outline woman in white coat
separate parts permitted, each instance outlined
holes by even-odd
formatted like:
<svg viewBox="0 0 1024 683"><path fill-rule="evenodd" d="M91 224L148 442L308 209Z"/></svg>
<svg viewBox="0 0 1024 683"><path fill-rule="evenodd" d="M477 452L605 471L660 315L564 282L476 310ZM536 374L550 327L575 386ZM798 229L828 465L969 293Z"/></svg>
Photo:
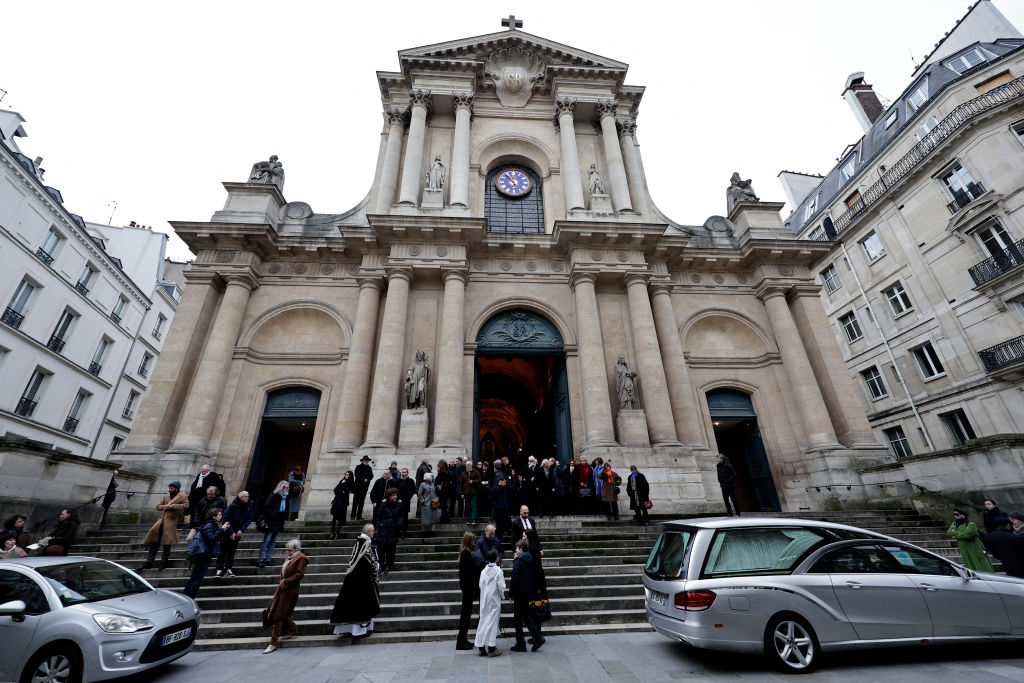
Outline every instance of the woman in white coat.
<svg viewBox="0 0 1024 683"><path fill-rule="evenodd" d="M503 653L496 649L496 642L499 626L501 607L506 588L503 571L498 564L498 553L496 549L491 549L486 553L487 565L481 572L479 581L480 595L479 601L480 613L474 644L479 649L479 656L496 657Z"/></svg>

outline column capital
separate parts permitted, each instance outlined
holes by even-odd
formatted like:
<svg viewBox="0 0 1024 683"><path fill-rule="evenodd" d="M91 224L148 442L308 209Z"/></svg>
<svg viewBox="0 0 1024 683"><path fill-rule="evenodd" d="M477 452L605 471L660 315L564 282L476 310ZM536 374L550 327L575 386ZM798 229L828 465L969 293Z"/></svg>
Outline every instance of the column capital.
<svg viewBox="0 0 1024 683"><path fill-rule="evenodd" d="M228 285L238 285L243 287L250 291L256 289L259 285L258 280L251 273L228 273L220 275Z"/></svg>
<svg viewBox="0 0 1024 683"><path fill-rule="evenodd" d="M413 270L410 268L396 268L387 268L387 278L389 283L394 280L403 279L411 283L413 279Z"/></svg>
<svg viewBox="0 0 1024 683"><path fill-rule="evenodd" d="M616 127L620 138L625 137L630 137L635 134L637 126L635 119L630 118L622 119L621 118L616 120Z"/></svg>
<svg viewBox="0 0 1024 683"><path fill-rule="evenodd" d="M650 284L650 290L653 295L671 295L673 287L672 282L656 281L652 281Z"/></svg>
<svg viewBox="0 0 1024 683"><path fill-rule="evenodd" d="M596 118L600 120L607 116L615 117L619 103L618 99L602 99L597 102L595 106Z"/></svg>
<svg viewBox="0 0 1024 683"><path fill-rule="evenodd" d="M452 94L452 100L453 106L456 111L460 109L466 109L472 112L474 104L475 97L473 92L465 91L459 91Z"/></svg>
<svg viewBox="0 0 1024 683"><path fill-rule="evenodd" d="M777 297L781 297L786 299L789 287L773 284L765 284L758 288L755 295L761 300L764 301Z"/></svg>
<svg viewBox="0 0 1024 683"><path fill-rule="evenodd" d="M556 119L564 114L574 114L577 101L577 99L572 97L557 97L555 100L555 113Z"/></svg>
<svg viewBox="0 0 1024 683"><path fill-rule="evenodd" d="M574 290L576 289L577 285L583 282L588 282L592 285L596 284L597 277L597 273L588 271L576 271L571 274L569 281L570 287Z"/></svg>
<svg viewBox="0 0 1024 683"><path fill-rule="evenodd" d="M625 273L623 277L626 288L636 284L640 284L646 287L650 279L649 274L644 273L628 272L630 273Z"/></svg>
<svg viewBox="0 0 1024 683"><path fill-rule="evenodd" d="M378 275L363 275L356 278L360 289L373 289L380 291L383 287L383 278Z"/></svg>
<svg viewBox="0 0 1024 683"><path fill-rule="evenodd" d="M468 270L464 268L446 268L442 270L442 280L446 283L450 280L458 279L462 282L463 286L467 285L469 279Z"/></svg>
<svg viewBox="0 0 1024 683"><path fill-rule="evenodd" d="M417 89L410 92L410 107L413 108L420 106L429 112L432 105L431 102L431 91L427 89Z"/></svg>
<svg viewBox="0 0 1024 683"><path fill-rule="evenodd" d="M387 107L382 113L386 126L398 125L405 126L407 115L408 117L408 108L404 108L392 105Z"/></svg>

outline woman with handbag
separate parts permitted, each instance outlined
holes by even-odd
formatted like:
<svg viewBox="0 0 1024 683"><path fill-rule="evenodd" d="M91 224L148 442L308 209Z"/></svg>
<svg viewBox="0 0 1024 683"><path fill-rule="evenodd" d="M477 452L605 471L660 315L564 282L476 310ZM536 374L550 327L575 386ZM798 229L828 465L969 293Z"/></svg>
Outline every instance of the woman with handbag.
<svg viewBox="0 0 1024 683"><path fill-rule="evenodd" d="M230 522L222 522L223 511L216 506L207 510L205 516L205 522L198 530L197 535L201 536L205 551L200 554L189 558L193 564L192 572L183 592L194 600L204 580L211 562L221 554L221 543L230 528ZM194 541L190 540L186 552Z"/></svg>
<svg viewBox="0 0 1024 683"><path fill-rule="evenodd" d="M430 533L433 534L435 530L435 525L441 516L440 501L436 494L436 489L433 483L433 476L429 471L423 474L423 481L420 486L417 495L418 506L420 510L421 526L421 533L425 536L429 526Z"/></svg>
<svg viewBox="0 0 1024 683"><path fill-rule="evenodd" d="M288 512L289 483L283 479L276 486L273 493L266 499L260 516L256 523L257 529L263 532L264 536L258 552L257 566L262 568L267 566L271 563L272 555L277 536L283 529Z"/></svg>
<svg viewBox="0 0 1024 683"><path fill-rule="evenodd" d="M652 506L649 496L650 487L646 478L643 474L639 472L637 467L634 465L630 467L630 473L627 483L627 491L630 501L630 509L634 510L635 518L636 523L641 526L649 526L648 511Z"/></svg>

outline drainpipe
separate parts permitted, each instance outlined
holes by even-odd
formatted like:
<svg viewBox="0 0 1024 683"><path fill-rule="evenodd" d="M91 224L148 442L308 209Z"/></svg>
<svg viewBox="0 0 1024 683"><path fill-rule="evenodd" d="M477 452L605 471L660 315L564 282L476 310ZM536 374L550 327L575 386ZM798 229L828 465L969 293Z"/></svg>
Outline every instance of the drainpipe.
<svg viewBox="0 0 1024 683"><path fill-rule="evenodd" d="M929 451L936 451L928 431L923 421L909 389L897 363L885 333L878 322L878 316L874 313L873 309L854 267L848 256L847 248L841 240L839 243L858 288L860 295L864 300L871 314L872 320L881 338L900 384L904 391L913 413L925 439Z"/></svg>

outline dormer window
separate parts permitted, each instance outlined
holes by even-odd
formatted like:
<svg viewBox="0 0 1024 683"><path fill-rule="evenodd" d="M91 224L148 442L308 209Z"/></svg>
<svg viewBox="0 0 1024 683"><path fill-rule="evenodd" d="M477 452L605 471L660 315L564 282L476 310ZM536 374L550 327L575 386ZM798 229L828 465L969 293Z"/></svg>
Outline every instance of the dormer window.
<svg viewBox="0 0 1024 683"><path fill-rule="evenodd" d="M887 129L894 125L898 119L898 110L894 109L886 118L885 123L885 128Z"/></svg>
<svg viewBox="0 0 1024 683"><path fill-rule="evenodd" d="M959 75L974 67L986 61L985 57L977 47L962 55L956 57L946 62L947 66Z"/></svg>
<svg viewBox="0 0 1024 683"><path fill-rule="evenodd" d="M816 211L817 207L817 195L810 200L805 209L804 220L805 222L813 216Z"/></svg>
<svg viewBox="0 0 1024 683"><path fill-rule="evenodd" d="M917 111L921 108L928 98L927 83L922 83L907 99L908 115Z"/></svg>
<svg viewBox="0 0 1024 683"><path fill-rule="evenodd" d="M854 176L856 167L856 161L855 157L851 157L843 166L841 172L844 181L848 181Z"/></svg>

